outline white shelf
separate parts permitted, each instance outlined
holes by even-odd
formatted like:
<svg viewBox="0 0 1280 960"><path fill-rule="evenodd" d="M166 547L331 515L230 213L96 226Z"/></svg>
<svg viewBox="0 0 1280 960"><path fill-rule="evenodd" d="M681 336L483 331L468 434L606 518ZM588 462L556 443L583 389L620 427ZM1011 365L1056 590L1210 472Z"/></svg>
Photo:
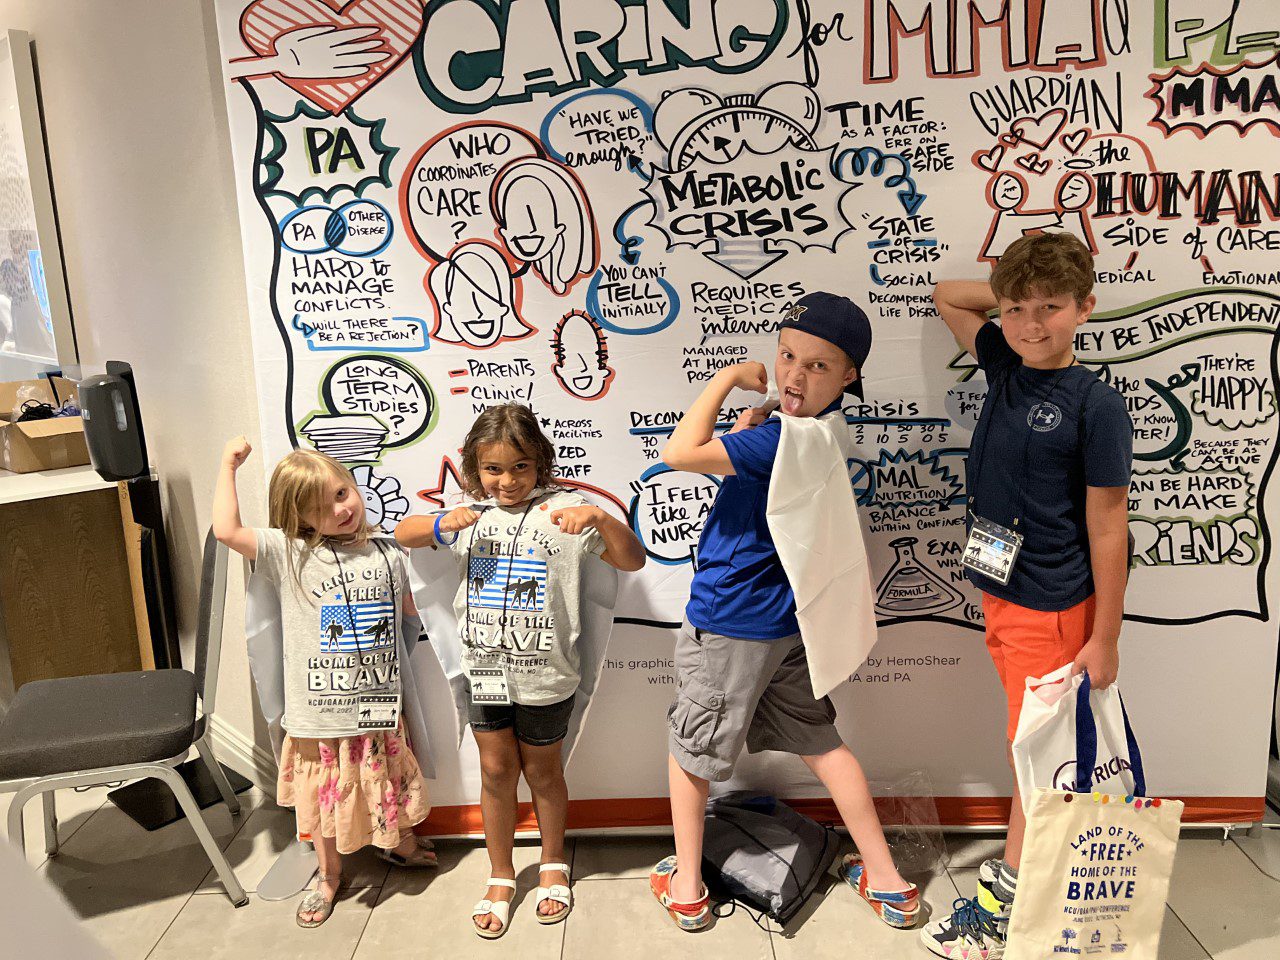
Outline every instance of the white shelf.
<svg viewBox="0 0 1280 960"><path fill-rule="evenodd" d="M0 469L0 504L20 502L92 491L114 487L116 483L103 480L89 464L67 468L18 474Z"/></svg>

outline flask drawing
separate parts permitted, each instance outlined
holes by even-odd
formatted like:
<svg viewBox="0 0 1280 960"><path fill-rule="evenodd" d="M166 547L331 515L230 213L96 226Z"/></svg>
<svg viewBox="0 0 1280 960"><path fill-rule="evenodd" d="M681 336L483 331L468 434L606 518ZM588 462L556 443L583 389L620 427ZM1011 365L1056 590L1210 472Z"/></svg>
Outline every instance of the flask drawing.
<svg viewBox="0 0 1280 960"><path fill-rule="evenodd" d="M911 615L939 613L959 605L963 600L963 596L920 562L915 555L915 546L918 542L918 537L906 536L893 539L889 545L894 548L896 555L892 566L877 586L876 610L884 615Z"/></svg>

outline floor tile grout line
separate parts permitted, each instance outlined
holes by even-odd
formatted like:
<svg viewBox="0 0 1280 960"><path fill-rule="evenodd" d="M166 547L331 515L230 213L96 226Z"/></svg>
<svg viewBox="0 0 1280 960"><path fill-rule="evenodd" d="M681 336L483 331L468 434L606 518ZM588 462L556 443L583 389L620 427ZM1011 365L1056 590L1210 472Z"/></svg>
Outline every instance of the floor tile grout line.
<svg viewBox="0 0 1280 960"><path fill-rule="evenodd" d="M1213 960L1213 955L1201 941L1196 934L1171 905L1166 905L1169 911L1203 951L1206 956Z"/></svg>
<svg viewBox="0 0 1280 960"><path fill-rule="evenodd" d="M143 960L148 960L152 955L169 932L173 927L177 920L190 904L195 895L194 892L187 896L164 929L145 955Z"/></svg>
<svg viewBox="0 0 1280 960"><path fill-rule="evenodd" d="M376 909L382 897L382 888L379 888L378 896L374 898L374 902L366 914L366 919L355 942L348 960L353 960L358 952L364 935L372 918L373 913Z"/></svg>

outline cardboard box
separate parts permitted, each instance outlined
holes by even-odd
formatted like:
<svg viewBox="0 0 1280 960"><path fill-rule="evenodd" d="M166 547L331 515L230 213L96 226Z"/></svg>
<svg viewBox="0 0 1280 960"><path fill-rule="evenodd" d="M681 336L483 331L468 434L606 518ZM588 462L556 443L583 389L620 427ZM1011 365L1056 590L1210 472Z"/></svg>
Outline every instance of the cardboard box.
<svg viewBox="0 0 1280 960"><path fill-rule="evenodd" d="M26 386L36 388L35 398L56 406L69 397L78 398L75 383L56 376L53 381L57 391L56 398L47 379L0 383L0 467L16 473L23 473L82 465L90 462L81 416L19 422L12 422L19 414L18 391Z"/></svg>

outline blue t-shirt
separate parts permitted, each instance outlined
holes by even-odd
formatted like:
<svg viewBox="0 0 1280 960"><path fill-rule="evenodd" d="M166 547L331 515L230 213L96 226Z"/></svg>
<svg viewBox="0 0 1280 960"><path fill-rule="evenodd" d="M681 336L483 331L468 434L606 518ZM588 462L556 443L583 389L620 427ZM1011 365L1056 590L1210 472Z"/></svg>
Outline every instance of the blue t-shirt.
<svg viewBox="0 0 1280 960"><path fill-rule="evenodd" d="M976 337L977 362L987 375L988 392L970 447L967 474L971 513L1009 528L1020 518L1016 528L1025 538L1007 586L965 567L967 577L984 592L1028 608L1043 611L1062 611L1088 598L1093 592L1086 518L1086 487L1128 487L1131 476L1133 428L1123 396L1082 365L1047 371L1024 366L996 323L986 323Z"/></svg>
<svg viewBox="0 0 1280 960"><path fill-rule="evenodd" d="M693 579L686 614L693 627L739 639L770 641L799 633L794 596L767 525L766 512L769 485L781 435L781 419L772 416L758 426L720 437L736 474L724 478L702 531L697 556L698 567ZM841 408L840 397L819 415Z"/></svg>

